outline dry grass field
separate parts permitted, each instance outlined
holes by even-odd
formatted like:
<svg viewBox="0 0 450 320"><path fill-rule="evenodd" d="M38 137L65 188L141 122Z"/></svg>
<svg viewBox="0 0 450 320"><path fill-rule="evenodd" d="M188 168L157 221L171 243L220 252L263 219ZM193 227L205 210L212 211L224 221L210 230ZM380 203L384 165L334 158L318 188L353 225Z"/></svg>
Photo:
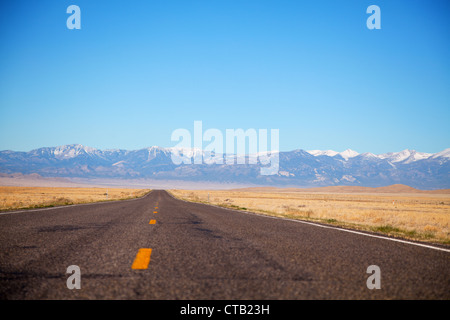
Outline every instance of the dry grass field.
<svg viewBox="0 0 450 320"><path fill-rule="evenodd" d="M0 186L0 211L59 206L66 205L105 201L128 199L142 196L151 190L145 189L97 188L58 187L20 187Z"/></svg>
<svg viewBox="0 0 450 320"><path fill-rule="evenodd" d="M269 189L254 190L250 189L244 190L171 190L170 192L176 197L190 201L208 203L220 206L295 219L308 220L355 229L376 232L409 239L450 244L450 194L414 193L352 193L304 192Z"/></svg>

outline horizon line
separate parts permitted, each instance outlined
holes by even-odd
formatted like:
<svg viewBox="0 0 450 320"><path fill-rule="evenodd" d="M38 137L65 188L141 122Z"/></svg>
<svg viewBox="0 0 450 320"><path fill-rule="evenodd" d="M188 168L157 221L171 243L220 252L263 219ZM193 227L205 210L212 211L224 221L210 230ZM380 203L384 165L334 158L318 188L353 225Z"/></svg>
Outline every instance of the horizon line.
<svg viewBox="0 0 450 320"><path fill-rule="evenodd" d="M24 152L26 153L41 149L50 148L48 149L56 148L72 146L80 146L84 148L88 148L97 150L102 151L136 151L149 149L154 148L164 149L193 150L199 150L204 151L206 150L193 147L164 147L156 145L145 147L129 149L121 148L105 148L91 147L91 146L78 143L73 143L69 144L65 144L54 146L45 146L31 149L27 151L19 150L6 149L0 150L0 152L10 151L15 152ZM371 152L366 152L360 153L354 149L348 148L340 152L338 152L332 149L305 149L299 148L288 150L278 150L257 152L256 154L261 153L268 153L272 152L277 153L289 152L298 151L304 151L314 156L316 156L310 152L316 151L318 152L322 152L331 151L337 153L331 157L336 155L341 154L347 151L352 151L357 153L357 155L371 154L376 155L383 155L391 153L399 153L405 151L413 151L421 153L430 154L430 156L437 154L450 149L449 147L434 153L426 152L419 151L415 149L411 149L407 148L399 151L391 151L379 154ZM243 155L252 155L256 153L249 154L247 153ZM218 153L225 155L229 153ZM232 154L237 155L236 152Z"/></svg>

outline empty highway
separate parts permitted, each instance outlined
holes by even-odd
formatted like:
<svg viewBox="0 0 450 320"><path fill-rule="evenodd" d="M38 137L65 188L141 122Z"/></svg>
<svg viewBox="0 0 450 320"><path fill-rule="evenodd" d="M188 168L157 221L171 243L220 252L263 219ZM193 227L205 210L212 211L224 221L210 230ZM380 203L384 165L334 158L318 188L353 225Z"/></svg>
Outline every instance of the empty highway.
<svg viewBox="0 0 450 320"><path fill-rule="evenodd" d="M268 217L174 199L167 191L155 190L140 199L0 214L0 298L13 300L50 299L279 299L450 299L450 255L449 251L425 247L304 223ZM67 288L67 267L79 266L81 289ZM371 275L366 269L373 265L378 266L380 289L368 289L367 280Z"/></svg>

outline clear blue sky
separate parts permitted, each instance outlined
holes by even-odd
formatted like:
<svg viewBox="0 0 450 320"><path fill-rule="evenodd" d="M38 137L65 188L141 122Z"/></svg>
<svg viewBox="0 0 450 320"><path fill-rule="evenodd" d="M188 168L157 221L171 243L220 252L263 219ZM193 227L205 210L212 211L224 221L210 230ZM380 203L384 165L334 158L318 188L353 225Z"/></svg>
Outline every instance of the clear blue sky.
<svg viewBox="0 0 450 320"><path fill-rule="evenodd" d="M172 131L178 128L193 130L194 120L202 120L204 129L280 129L280 150L306 149L330 149L341 151L350 148L360 152L381 153L409 148L424 152L438 152L450 146L450 1L405 0L291 1L269 0L91 1L77 0L29 1L7 0L0 3L0 150L28 151L40 147L77 143L102 149L116 148L137 149L155 145L167 147L176 145L170 139ZM66 8L73 3L81 8L81 30L68 30ZM381 30L368 30L366 9L373 3L381 8Z"/></svg>

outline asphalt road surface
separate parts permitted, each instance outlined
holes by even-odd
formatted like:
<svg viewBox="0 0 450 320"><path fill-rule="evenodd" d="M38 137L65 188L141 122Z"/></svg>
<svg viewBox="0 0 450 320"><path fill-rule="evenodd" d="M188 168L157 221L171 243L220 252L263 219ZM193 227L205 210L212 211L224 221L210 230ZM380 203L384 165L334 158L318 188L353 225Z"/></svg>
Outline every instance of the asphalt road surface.
<svg viewBox="0 0 450 320"><path fill-rule="evenodd" d="M0 214L0 299L203 299L434 299L450 299L450 252L319 226L176 200L168 192L155 190L141 199ZM68 289L67 281L73 274L66 271L72 264L79 267L81 289ZM380 289L369 289L366 282L377 283L373 278L379 274ZM367 268L372 265L379 266L379 273L368 273Z"/></svg>

